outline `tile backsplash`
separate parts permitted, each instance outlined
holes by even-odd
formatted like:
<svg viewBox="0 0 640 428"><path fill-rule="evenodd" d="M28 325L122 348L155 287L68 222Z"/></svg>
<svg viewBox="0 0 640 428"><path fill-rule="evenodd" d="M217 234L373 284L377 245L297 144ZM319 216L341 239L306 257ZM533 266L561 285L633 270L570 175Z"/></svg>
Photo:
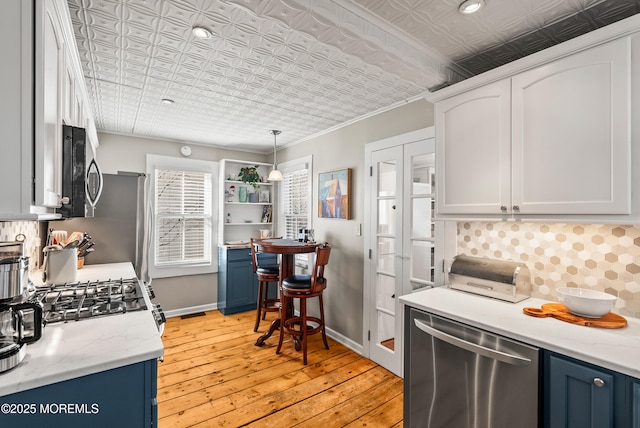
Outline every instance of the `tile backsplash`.
<svg viewBox="0 0 640 428"><path fill-rule="evenodd" d="M21 234L25 235L25 243L24 247L26 255L30 258L29 263L29 269L30 271L39 269L40 252L42 243L40 237L41 233L42 223L35 221L10 221L8 222L0 222L0 241L15 241L17 235Z"/></svg>
<svg viewBox="0 0 640 428"><path fill-rule="evenodd" d="M624 315L640 318L640 227L627 225L510 223L460 222L457 226L457 254L526 263L531 272L532 280L532 296L557 302L556 288L568 286L603 291L618 297L614 311Z"/></svg>

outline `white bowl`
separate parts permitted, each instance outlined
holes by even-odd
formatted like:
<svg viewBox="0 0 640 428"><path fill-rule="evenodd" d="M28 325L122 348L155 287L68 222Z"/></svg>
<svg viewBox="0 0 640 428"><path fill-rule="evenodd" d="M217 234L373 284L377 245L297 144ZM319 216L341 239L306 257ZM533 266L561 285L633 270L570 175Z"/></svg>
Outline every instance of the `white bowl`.
<svg viewBox="0 0 640 428"><path fill-rule="evenodd" d="M558 296L558 300L566 306L570 312L576 315L592 318L598 318L610 312L613 307L617 297L606 293L593 290L576 288L569 288L565 287L556 289Z"/></svg>

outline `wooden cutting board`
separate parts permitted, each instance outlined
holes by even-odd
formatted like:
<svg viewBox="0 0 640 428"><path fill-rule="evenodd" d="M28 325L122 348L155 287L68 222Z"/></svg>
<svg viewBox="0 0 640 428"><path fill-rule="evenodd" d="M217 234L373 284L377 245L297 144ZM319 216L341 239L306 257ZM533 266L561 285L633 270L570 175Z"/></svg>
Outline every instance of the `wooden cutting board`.
<svg viewBox="0 0 640 428"><path fill-rule="evenodd" d="M535 308L523 308L523 312L528 315L535 317L548 317L550 316L563 321L584 326L602 328L624 328L627 324L627 320L623 317L617 314L610 312L599 318L591 318L575 315L569 312L567 307L560 303L548 303L542 305L541 309Z"/></svg>

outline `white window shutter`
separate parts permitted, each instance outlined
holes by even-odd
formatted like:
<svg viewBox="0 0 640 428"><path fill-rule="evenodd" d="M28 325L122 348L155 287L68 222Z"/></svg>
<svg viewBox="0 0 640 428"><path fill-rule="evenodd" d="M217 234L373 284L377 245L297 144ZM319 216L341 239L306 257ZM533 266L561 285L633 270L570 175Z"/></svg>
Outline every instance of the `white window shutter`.
<svg viewBox="0 0 640 428"><path fill-rule="evenodd" d="M280 203L279 216L278 220L280 233L283 237L293 239L298 239L298 233L299 229L311 228L311 219L312 199L311 188L312 166L312 157L309 156L304 158L287 162L279 165L279 168L283 174L284 179L281 183L280 188ZM297 266L304 268L308 268L309 264L309 255L301 254L295 256L295 262Z"/></svg>
<svg viewBox="0 0 640 428"><path fill-rule="evenodd" d="M155 204L156 226L155 265L160 266L211 263L211 254L212 205L211 200L212 174L201 172L172 170L159 167L155 171Z"/></svg>
<svg viewBox="0 0 640 428"><path fill-rule="evenodd" d="M284 173L284 178L282 188L282 202L283 208L284 236L287 238L297 239L299 229L308 228L310 215L310 208L311 202L309 192L309 173L306 168Z"/></svg>

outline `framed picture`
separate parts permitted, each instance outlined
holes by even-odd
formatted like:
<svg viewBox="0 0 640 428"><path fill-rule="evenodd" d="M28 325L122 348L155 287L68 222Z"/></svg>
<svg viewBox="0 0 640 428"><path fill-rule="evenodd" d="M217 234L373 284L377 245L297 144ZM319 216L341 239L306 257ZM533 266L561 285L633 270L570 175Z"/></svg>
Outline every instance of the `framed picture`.
<svg viewBox="0 0 640 428"><path fill-rule="evenodd" d="M329 172L320 173L318 177L318 216L321 218L351 219L350 204L352 168L348 168Z"/></svg>
<svg viewBox="0 0 640 428"><path fill-rule="evenodd" d="M263 203L269 203L270 201L270 192L267 190L261 190L259 193L259 198L258 202Z"/></svg>
<svg viewBox="0 0 640 428"><path fill-rule="evenodd" d="M263 208L263 214L262 212L261 222L264 223L271 223L272 221L272 207L269 205L265 205Z"/></svg>

